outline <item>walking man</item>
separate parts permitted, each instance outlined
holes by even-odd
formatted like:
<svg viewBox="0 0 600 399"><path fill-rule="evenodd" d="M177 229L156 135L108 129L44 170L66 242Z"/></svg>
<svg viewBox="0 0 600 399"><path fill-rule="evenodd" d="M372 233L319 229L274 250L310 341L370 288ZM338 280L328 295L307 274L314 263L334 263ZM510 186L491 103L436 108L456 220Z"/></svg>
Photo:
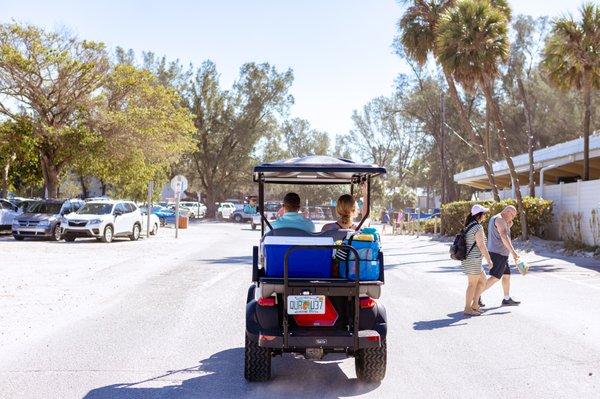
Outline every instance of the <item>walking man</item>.
<svg viewBox="0 0 600 399"><path fill-rule="evenodd" d="M510 228L513 223L513 219L518 215L515 206L509 205L502 212L491 217L488 226L488 241L487 246L493 265L489 272L490 276L486 282L485 291L501 279L504 294L504 298L502 302L502 306L515 306L521 303L515 300L510 297L510 268L508 263L509 255L511 255L516 263L520 259L512 244L510 233Z"/></svg>

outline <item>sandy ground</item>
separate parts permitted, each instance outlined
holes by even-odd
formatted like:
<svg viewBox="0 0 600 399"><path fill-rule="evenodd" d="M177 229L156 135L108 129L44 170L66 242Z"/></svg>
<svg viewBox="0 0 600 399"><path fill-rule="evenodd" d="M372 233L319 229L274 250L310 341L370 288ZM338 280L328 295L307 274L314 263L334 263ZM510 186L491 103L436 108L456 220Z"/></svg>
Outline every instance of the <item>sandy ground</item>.
<svg viewBox="0 0 600 399"><path fill-rule="evenodd" d="M172 229L163 229L156 238L107 244L84 240L73 243L17 242L8 237L0 238L0 398L84 398L88 399L155 398L335 398L346 397L401 398L597 398L600 387L600 263L592 259L559 257L538 247L525 255L532 268L527 276L513 275L512 294L523 301L520 307L499 308L502 295L499 284L483 296L489 310L479 318L464 318L461 311L466 280L455 261L448 260L448 244L428 237L384 236L386 283L381 301L387 306L389 327L388 375L381 384L360 384L355 377L353 359L329 358L316 363L288 355L273 360L273 381L263 384L247 384L243 378L244 303L251 272L251 246L257 243L259 233L244 225L209 223L194 225L174 241Z"/></svg>

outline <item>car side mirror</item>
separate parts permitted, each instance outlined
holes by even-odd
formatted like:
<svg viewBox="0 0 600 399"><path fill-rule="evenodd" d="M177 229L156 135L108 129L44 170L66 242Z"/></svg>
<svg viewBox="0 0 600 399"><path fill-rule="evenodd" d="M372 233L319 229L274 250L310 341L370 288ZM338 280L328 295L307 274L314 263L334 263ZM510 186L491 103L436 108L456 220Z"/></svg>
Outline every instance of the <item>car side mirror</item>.
<svg viewBox="0 0 600 399"><path fill-rule="evenodd" d="M123 212L119 210L116 210L112 213L116 216L119 216L123 214Z"/></svg>

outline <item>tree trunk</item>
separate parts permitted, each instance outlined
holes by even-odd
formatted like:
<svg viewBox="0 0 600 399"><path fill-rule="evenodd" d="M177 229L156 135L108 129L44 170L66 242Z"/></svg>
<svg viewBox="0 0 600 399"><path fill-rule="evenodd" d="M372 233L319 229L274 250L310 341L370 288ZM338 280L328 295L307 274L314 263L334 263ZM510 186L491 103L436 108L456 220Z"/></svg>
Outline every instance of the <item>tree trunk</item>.
<svg viewBox="0 0 600 399"><path fill-rule="evenodd" d="M101 196L105 196L107 191L107 185L105 181L104 180L100 180L101 188Z"/></svg>
<svg viewBox="0 0 600 399"><path fill-rule="evenodd" d="M498 192L498 188L496 184L492 166L490 160L486 155L483 140L480 134L475 131L467 115L457 91L453 78L448 73L444 72L448 84L451 97L459 112L460 118L464 126L463 127L467 132L478 156L486 172L492 191L495 201L500 201L500 197Z"/></svg>
<svg viewBox="0 0 600 399"><path fill-rule="evenodd" d="M517 79L518 88L523 102L528 134L528 145L529 167L529 194L531 197L535 197L535 175L534 158L533 154L534 150L534 136L532 126L532 118L531 111L522 79L519 75Z"/></svg>
<svg viewBox="0 0 600 399"><path fill-rule="evenodd" d="M88 191L87 187L85 183L85 176L81 175L83 174L78 174L78 176L81 186L82 192L82 196L84 199L88 197Z"/></svg>
<svg viewBox="0 0 600 399"><path fill-rule="evenodd" d="M41 154L41 163L44 180L47 193L47 198L52 199L58 198L59 178L60 169L55 165L54 165L51 158L45 154Z"/></svg>
<svg viewBox="0 0 600 399"><path fill-rule="evenodd" d="M591 112L591 105L592 101L591 97L592 89L592 74L589 69L585 68L583 74L583 78L584 82L583 86L584 106L585 110L584 115L583 131L584 145L584 161L583 180L586 181L590 179L589 166L589 140L590 134Z"/></svg>
<svg viewBox="0 0 600 399"><path fill-rule="evenodd" d="M11 162L11 157L9 157L6 162L3 169L2 184L2 189L0 194L0 198L7 198L8 196L8 181Z"/></svg>
<svg viewBox="0 0 600 399"><path fill-rule="evenodd" d="M486 103L490 105L490 110L496 126L499 147L507 163L515 193L522 231L522 240L528 240L528 235L527 222L518 178L510 153L506 139L504 126L501 119L499 107L492 95L492 82L485 80L482 85L486 99Z"/></svg>

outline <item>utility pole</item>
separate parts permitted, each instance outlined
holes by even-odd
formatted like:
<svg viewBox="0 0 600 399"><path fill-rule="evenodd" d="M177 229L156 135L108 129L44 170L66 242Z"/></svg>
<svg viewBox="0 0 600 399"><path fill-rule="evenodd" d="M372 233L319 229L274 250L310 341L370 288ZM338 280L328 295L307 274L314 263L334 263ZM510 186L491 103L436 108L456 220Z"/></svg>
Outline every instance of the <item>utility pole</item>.
<svg viewBox="0 0 600 399"><path fill-rule="evenodd" d="M445 160L445 108L444 93L445 92L441 91L440 98L440 138L441 154L442 176L441 202L445 203L447 199L446 196L447 191L446 184L447 170Z"/></svg>

